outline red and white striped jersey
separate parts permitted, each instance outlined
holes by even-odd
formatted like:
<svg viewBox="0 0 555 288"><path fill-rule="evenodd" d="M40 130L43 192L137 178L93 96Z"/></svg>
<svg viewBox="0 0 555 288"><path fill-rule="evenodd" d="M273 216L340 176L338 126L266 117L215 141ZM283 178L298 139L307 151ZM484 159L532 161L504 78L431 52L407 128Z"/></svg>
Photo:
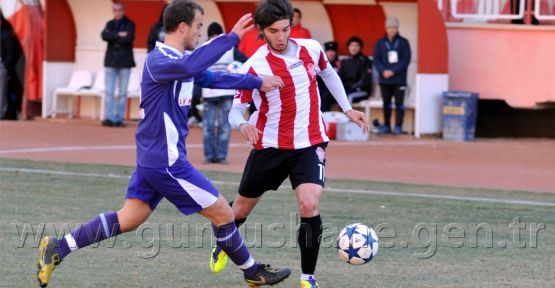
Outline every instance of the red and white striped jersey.
<svg viewBox="0 0 555 288"><path fill-rule="evenodd" d="M329 62L318 41L308 39L290 39L297 47L296 55L292 57L273 53L267 45L260 47L257 51L243 66L244 72L260 76L277 76L281 78L285 85L283 89L276 89L266 93L258 90L237 90L233 106L244 105L253 101L258 110L249 118L249 122L263 132L258 142L254 145L255 149L273 148L284 149L301 149L329 141L324 124L320 108L320 98L317 84L316 75L321 73L328 69L333 69Z"/></svg>

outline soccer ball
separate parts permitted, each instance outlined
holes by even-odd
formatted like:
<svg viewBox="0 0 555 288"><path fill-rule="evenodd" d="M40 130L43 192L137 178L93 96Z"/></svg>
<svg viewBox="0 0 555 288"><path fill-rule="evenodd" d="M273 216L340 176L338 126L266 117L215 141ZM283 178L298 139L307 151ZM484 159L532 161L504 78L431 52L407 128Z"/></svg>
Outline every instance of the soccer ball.
<svg viewBox="0 0 555 288"><path fill-rule="evenodd" d="M227 72L232 73L239 74L243 71L241 71L243 65L241 62L237 61L234 61L229 64L228 64L227 68Z"/></svg>
<svg viewBox="0 0 555 288"><path fill-rule="evenodd" d="M337 240L337 248L340 258L346 262L353 265L361 265L369 262L377 255L378 249L378 238L374 230L363 224L359 223L351 224L345 227L340 233Z"/></svg>

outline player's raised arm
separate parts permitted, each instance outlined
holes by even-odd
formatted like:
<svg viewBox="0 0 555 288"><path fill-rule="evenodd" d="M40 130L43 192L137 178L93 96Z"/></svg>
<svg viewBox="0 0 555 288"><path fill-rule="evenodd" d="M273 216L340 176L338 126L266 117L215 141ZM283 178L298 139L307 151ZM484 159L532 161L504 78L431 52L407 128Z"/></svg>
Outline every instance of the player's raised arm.
<svg viewBox="0 0 555 288"><path fill-rule="evenodd" d="M241 38L248 30L252 29L252 17L249 13L241 17L229 34L217 37L208 43L196 49L195 48L200 37L200 30L202 26L202 13L197 13L189 22L183 21L168 26L165 43L173 47L179 47L180 52L187 50L195 50L190 54L179 57L175 57L163 52L161 54L149 55L145 65L154 81L160 82L164 82L186 78L190 77L207 69L221 58L221 56L238 44ZM186 35L194 32L199 35L187 43L179 43L180 35Z"/></svg>

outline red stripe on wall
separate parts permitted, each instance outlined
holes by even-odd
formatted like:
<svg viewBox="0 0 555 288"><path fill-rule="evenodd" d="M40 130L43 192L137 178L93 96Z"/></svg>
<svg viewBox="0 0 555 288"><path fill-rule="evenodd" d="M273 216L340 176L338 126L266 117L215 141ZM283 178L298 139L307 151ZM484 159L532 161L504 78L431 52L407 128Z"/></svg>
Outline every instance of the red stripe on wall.
<svg viewBox="0 0 555 288"><path fill-rule="evenodd" d="M306 72L310 82L309 87L310 104L309 119L309 140L312 145L321 144L323 140L320 129L319 120L319 100L314 63L307 50L303 45L300 51L300 59L303 61ZM323 55L321 54L319 59L323 59Z"/></svg>
<svg viewBox="0 0 555 288"><path fill-rule="evenodd" d="M278 134L278 147L284 149L294 149L294 125L296 113L296 109L295 92L296 88L291 75L284 60L275 56L271 53L268 53L267 60L274 76L280 76L284 83L284 88L280 89L281 109Z"/></svg>
<svg viewBox="0 0 555 288"><path fill-rule="evenodd" d="M431 0L418 0L418 56L418 73L439 74L448 74L448 46L447 33L442 14L438 10L435 2Z"/></svg>
<svg viewBox="0 0 555 288"><path fill-rule="evenodd" d="M359 36L364 42L363 52L367 55L371 55L376 41L385 35L385 14L381 6L377 5L340 5L330 4L325 6L327 12L333 27L334 39L339 43L339 55L348 55L346 43L351 36Z"/></svg>
<svg viewBox="0 0 555 288"><path fill-rule="evenodd" d="M45 60L48 61L71 62L75 61L76 33L76 27L72 12L66 0L50 0L45 3L46 14L45 12L46 30L45 45L46 51Z"/></svg>
<svg viewBox="0 0 555 288"><path fill-rule="evenodd" d="M162 10L167 1L163 0L153 0L149 1L139 0L124 0L120 1L125 5L125 15L135 23L135 39L133 44L134 48L147 48L147 43L148 35L152 26L157 22L162 12Z"/></svg>

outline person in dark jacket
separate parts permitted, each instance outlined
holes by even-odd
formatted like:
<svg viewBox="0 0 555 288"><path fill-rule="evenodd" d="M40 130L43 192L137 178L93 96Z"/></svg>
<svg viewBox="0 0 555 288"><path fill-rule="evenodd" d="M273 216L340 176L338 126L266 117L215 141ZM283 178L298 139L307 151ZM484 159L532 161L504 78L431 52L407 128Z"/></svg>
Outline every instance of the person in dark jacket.
<svg viewBox="0 0 555 288"><path fill-rule="evenodd" d="M114 19L110 20L107 24L101 35L103 40L107 42L107 49L104 62L105 70L105 84L106 88L105 107L105 119L101 124L105 126L113 126L120 127L124 126L123 122L123 118L125 114L127 92L131 68L135 66L133 51L133 42L135 34L135 25L130 19L125 16L123 4L117 2L113 4ZM115 100L115 83L119 77L119 90L117 102L114 104ZM114 105L116 107L114 112Z"/></svg>
<svg viewBox="0 0 555 288"><path fill-rule="evenodd" d="M165 37L166 33L163 23L163 16L166 6L167 8L167 3L162 9L158 21L152 26L147 39L147 52L150 53L155 47L157 41L159 42L163 42Z"/></svg>
<svg viewBox="0 0 555 288"><path fill-rule="evenodd" d="M389 16L386 21L386 35L376 43L374 51L374 64L379 74L379 80L383 102L384 118L384 123L379 130L379 134L386 134L391 133L391 128L390 123L392 98L395 99L396 112L395 127L393 131L394 134L401 134L405 110L404 101L407 82L407 72L411 59L411 50L409 42L406 38L400 36L398 31L399 25L399 20L395 17Z"/></svg>
<svg viewBox="0 0 555 288"><path fill-rule="evenodd" d="M0 64L5 69L2 69L3 80L0 84L0 119L17 120L18 115L21 111L22 98L23 94L23 86L17 74L17 64L23 53L22 47L11 24L4 17L0 10Z"/></svg>
<svg viewBox="0 0 555 288"><path fill-rule="evenodd" d="M349 57L341 61L340 68L338 73L346 90L346 92L350 102L355 103L361 101L370 97L372 86L372 62L361 52L364 45L363 41L358 37L352 36L347 43L349 53Z"/></svg>
<svg viewBox="0 0 555 288"><path fill-rule="evenodd" d="M330 111L332 105L336 103L336 101L320 76L317 77L319 92L320 90L321 104L321 111L323 112ZM334 69L338 72L340 66L340 62L337 54L338 46L337 42L332 41L324 43L324 49L329 62Z"/></svg>

